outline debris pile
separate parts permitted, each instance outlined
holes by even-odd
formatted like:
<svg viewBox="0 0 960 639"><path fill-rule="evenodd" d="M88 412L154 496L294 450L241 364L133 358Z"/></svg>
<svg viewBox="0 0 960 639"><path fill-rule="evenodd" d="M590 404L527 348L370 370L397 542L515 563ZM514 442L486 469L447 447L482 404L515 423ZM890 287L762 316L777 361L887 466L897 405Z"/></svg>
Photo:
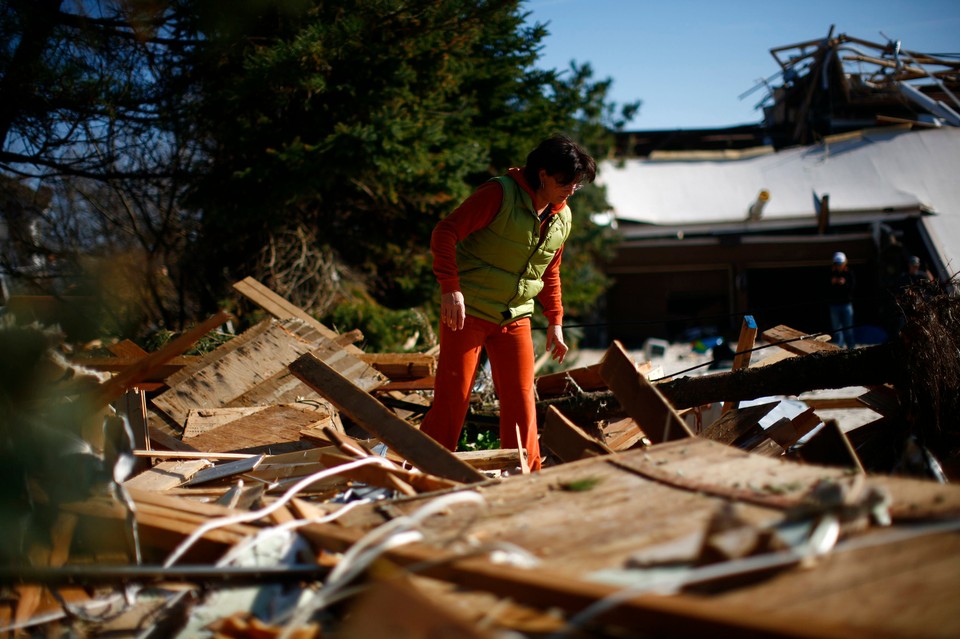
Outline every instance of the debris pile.
<svg viewBox="0 0 960 639"><path fill-rule="evenodd" d="M761 84L770 90L758 106L770 103L765 108L765 129L775 148L809 143L827 136L879 125L906 125L916 127L960 126L960 100L956 97L960 87L960 64L952 54L925 53L911 50L900 41L877 43L844 34L835 34L832 26L825 38L773 48L769 51L780 67L781 84L771 89L767 80Z"/></svg>
<svg viewBox="0 0 960 639"><path fill-rule="evenodd" d="M448 452L415 427L429 406L434 362L430 354L367 354L354 345L359 335L335 333L249 277L234 288L272 316L205 355L184 357L190 345L231 317L221 312L153 353L126 342L111 347L112 357L69 361L56 355L56 335L35 329L8 326L2 333L5 367L2 441L3 592L0 619L3 636L324 637L611 637L615 636L946 637L960 633L953 602L960 593L960 491L948 482L957 408L942 384L957 384L948 347L960 333L939 334L956 316L956 300L945 302L929 344L940 350L939 381L913 385L898 345L845 351L782 326L762 331L745 320L732 371L651 382L649 362L637 362L615 341L599 363L537 378L542 442L549 459L542 472L526 473L522 450ZM877 411L876 421L847 432L812 408L795 417L764 424L783 396L799 396L812 389L864 387L851 403ZM912 407L938 397L937 421ZM905 330L915 346L924 328ZM904 460L919 455L911 478ZM934 422L937 439L921 424Z"/></svg>

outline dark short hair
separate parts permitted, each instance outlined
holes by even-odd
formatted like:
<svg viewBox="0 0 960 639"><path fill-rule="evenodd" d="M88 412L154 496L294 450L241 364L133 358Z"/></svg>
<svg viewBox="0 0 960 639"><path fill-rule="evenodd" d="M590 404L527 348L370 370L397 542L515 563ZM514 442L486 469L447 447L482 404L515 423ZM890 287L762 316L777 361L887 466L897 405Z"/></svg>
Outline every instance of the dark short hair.
<svg viewBox="0 0 960 639"><path fill-rule="evenodd" d="M582 183L592 183L596 176L596 163L592 156L581 146L565 135L557 135L544 140L528 155L523 175L532 189L540 189L539 170L543 169L561 184Z"/></svg>

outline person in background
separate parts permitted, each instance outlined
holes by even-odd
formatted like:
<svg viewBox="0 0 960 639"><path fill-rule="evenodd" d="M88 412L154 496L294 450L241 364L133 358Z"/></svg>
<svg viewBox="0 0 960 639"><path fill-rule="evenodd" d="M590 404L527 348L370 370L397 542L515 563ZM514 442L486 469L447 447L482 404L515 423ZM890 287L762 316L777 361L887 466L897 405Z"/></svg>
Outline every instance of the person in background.
<svg viewBox="0 0 960 639"><path fill-rule="evenodd" d="M856 283L854 274L849 268L846 255L842 252L836 252L833 256L827 297L831 324L836 345L846 348L854 348L855 344L853 324L854 320L853 300Z"/></svg>
<svg viewBox="0 0 960 639"><path fill-rule="evenodd" d="M910 256L907 261L907 271L903 274L901 282L903 287L920 285L934 281L933 275L926 269L921 269L921 259L917 256Z"/></svg>
<svg viewBox="0 0 960 639"><path fill-rule="evenodd" d="M567 199L596 176L596 161L580 146L564 135L546 139L528 155L525 165L485 182L449 216L436 225L431 238L433 269L441 288L440 349L432 405L420 428L451 451L457 449L481 352L486 351L500 407L500 435L502 448L525 447L531 471L541 467L534 394L534 353L530 320L537 299L548 323L545 347L555 361L562 362L568 350L563 337L560 267L563 248L573 225Z"/></svg>

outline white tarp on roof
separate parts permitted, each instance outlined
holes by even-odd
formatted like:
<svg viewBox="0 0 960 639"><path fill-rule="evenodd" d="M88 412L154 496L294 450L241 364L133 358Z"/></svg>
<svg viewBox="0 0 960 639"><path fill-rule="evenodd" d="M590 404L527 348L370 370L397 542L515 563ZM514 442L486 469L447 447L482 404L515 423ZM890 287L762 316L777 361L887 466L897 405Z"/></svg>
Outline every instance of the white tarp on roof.
<svg viewBox="0 0 960 639"><path fill-rule="evenodd" d="M839 215L846 211L878 211L921 207L934 213L923 221L949 272L960 272L960 128L947 128L918 131L883 129L864 131L858 136L737 160L664 160L634 159L623 162L603 162L598 182L605 185L615 218L668 226L746 221L749 208L763 188L770 192L770 199L761 213L764 220L814 217L814 195L829 194L831 212Z"/></svg>

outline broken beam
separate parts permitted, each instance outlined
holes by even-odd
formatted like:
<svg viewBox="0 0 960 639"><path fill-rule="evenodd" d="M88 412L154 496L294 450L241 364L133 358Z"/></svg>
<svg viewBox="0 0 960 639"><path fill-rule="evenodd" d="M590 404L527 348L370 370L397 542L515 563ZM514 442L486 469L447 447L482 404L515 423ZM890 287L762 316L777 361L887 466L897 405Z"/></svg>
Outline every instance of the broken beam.
<svg viewBox="0 0 960 639"><path fill-rule="evenodd" d="M384 405L311 353L306 353L287 367L297 377L324 397L371 434L378 437L394 451L425 472L455 481L473 483L487 480L484 475L456 457L438 442L397 416Z"/></svg>

